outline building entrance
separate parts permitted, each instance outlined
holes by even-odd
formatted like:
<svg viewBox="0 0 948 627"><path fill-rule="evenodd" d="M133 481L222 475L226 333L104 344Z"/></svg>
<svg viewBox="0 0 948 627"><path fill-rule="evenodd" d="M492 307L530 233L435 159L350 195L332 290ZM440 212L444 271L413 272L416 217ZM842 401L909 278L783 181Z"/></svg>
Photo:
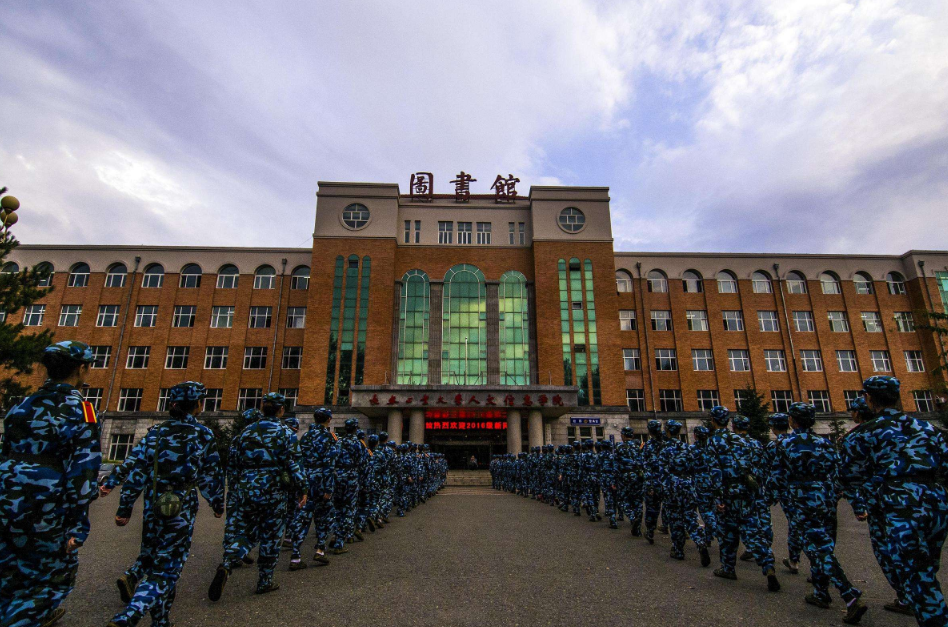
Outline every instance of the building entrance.
<svg viewBox="0 0 948 627"><path fill-rule="evenodd" d="M450 470L464 470L470 468L471 456L475 458L477 465L477 469L487 469L492 455L506 453L507 448L505 432L489 434L431 434L426 437L426 443L430 444L432 451L443 454Z"/></svg>

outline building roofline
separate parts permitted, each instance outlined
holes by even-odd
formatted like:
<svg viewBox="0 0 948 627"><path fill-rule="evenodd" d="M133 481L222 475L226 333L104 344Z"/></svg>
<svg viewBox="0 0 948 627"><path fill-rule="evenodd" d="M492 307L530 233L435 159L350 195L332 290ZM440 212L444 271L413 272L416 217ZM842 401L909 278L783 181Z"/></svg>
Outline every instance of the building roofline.
<svg viewBox="0 0 948 627"><path fill-rule="evenodd" d="M619 257L682 257L705 258L767 258L771 259L777 257L846 259L844 258L877 259L904 259L911 256L924 255L948 255L948 250L911 250L899 255L824 253L772 253L766 252L756 253L736 252L732 253L722 252L666 252L644 251L640 252L614 251L614 256Z"/></svg>
<svg viewBox="0 0 948 627"><path fill-rule="evenodd" d="M63 245L43 244L20 244L16 250L94 250L161 251L215 252L252 252L275 253L281 252L290 253L301 253L312 254L312 248L247 247L220 247L198 246L170 246L148 245L87 245L67 244Z"/></svg>

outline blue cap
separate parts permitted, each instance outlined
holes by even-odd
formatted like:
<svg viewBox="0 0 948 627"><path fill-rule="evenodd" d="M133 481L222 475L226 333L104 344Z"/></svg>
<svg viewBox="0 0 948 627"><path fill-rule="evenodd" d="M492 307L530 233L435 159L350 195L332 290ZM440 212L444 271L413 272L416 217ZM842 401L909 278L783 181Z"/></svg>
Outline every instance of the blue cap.
<svg viewBox="0 0 948 627"><path fill-rule="evenodd" d="M328 408L322 407L318 407L314 412L314 420L317 422L324 422L332 419L332 412Z"/></svg>
<svg viewBox="0 0 948 627"><path fill-rule="evenodd" d="M697 439L706 439L709 435L709 429L702 425L694 427L693 432Z"/></svg>
<svg viewBox="0 0 948 627"><path fill-rule="evenodd" d="M652 419L648 421L647 425L647 429L650 434L657 435L661 433L662 426L660 421Z"/></svg>
<svg viewBox="0 0 948 627"><path fill-rule="evenodd" d="M295 416L292 416L284 418L284 423L294 431L298 430L300 426L299 420Z"/></svg>
<svg viewBox="0 0 948 627"><path fill-rule="evenodd" d="M810 404L802 402L795 402L790 405L787 413L795 419L814 420L816 415L816 410L814 406Z"/></svg>
<svg viewBox="0 0 948 627"><path fill-rule="evenodd" d="M354 418L350 418L345 421L344 425L346 432L355 432L357 429L359 424L358 420Z"/></svg>
<svg viewBox="0 0 948 627"><path fill-rule="evenodd" d="M873 414L867 403L864 397L860 396L852 401L849 405L849 410L852 412L857 412L861 414L869 415Z"/></svg>
<svg viewBox="0 0 948 627"><path fill-rule="evenodd" d="M682 427L682 423L673 419L666 422L665 427L668 433L672 435L677 435L680 431Z"/></svg>
<svg viewBox="0 0 948 627"><path fill-rule="evenodd" d="M728 425L730 413L727 407L721 406L715 406L710 410L709 415L713 423L719 426L724 426Z"/></svg>
<svg viewBox="0 0 948 627"><path fill-rule="evenodd" d="M269 392L263 397L262 402L280 405L284 404L286 399L284 395L279 393L273 392Z"/></svg>
<svg viewBox="0 0 948 627"><path fill-rule="evenodd" d="M621 428L621 435L628 437L630 437L634 436L634 432L632 428L633 427L628 426Z"/></svg>
<svg viewBox="0 0 948 627"><path fill-rule="evenodd" d="M242 415L247 422L250 423L255 422L260 419L263 415L261 411L255 408L249 408L242 413Z"/></svg>
<svg viewBox="0 0 948 627"><path fill-rule="evenodd" d="M173 386L169 391L168 402L198 401L206 396L206 389L202 383L191 381L187 381Z"/></svg>
<svg viewBox="0 0 948 627"><path fill-rule="evenodd" d="M773 428L778 429L785 429L789 428L789 415L785 413L779 412L771 415L768 420L769 425Z"/></svg>
<svg viewBox="0 0 948 627"><path fill-rule="evenodd" d="M85 364L95 362L95 357L89 345L81 341L69 340L64 340L48 346L44 351L45 354L55 354L64 356L77 362Z"/></svg>
<svg viewBox="0 0 948 627"><path fill-rule="evenodd" d="M379 441L379 436L375 434L373 434L368 437L367 442L370 445L377 445Z"/></svg>
<svg viewBox="0 0 948 627"><path fill-rule="evenodd" d="M896 377L888 375L876 375L870 377L864 381L863 388L866 392L873 393L887 393L891 395L897 395L900 390L900 382Z"/></svg>

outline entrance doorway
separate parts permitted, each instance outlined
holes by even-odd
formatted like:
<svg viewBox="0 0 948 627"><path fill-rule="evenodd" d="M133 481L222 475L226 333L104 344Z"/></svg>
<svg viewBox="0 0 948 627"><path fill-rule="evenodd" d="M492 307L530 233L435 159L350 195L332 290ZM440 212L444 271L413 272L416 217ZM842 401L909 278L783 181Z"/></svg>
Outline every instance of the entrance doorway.
<svg viewBox="0 0 948 627"><path fill-rule="evenodd" d="M444 434L432 435L426 438L433 452L444 454L449 470L463 470L470 469L471 456L475 458L477 464L476 468L482 470L487 469L492 455L507 453L506 432L488 434Z"/></svg>

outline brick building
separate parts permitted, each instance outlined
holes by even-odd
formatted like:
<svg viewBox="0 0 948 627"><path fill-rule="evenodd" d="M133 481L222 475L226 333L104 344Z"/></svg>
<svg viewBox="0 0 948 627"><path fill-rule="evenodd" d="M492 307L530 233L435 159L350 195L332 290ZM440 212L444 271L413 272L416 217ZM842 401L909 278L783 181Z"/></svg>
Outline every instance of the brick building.
<svg viewBox="0 0 948 627"><path fill-rule="evenodd" d="M948 308L948 251L911 251L903 255L807 255L614 252L607 188L532 187L528 196L498 203L494 196L402 196L396 184L320 183L312 249L100 246L21 246L9 260L18 267L51 264L54 290L41 303L15 314L32 327L53 329L57 337L81 339L94 346L100 358L89 379L88 397L100 407L105 457L118 458L162 413L168 388L183 379L202 380L210 391L203 418L226 419L274 389L292 398L304 423L316 405L332 406L338 422L355 415L367 429L388 430L396 440L426 441L458 463L473 453L484 462L491 453L583 437L609 437L628 424L644 435L647 418L676 416L692 425L715 403L734 407L746 387L756 388L779 410L797 399L813 402L826 417L845 417L846 402L873 372L893 373L903 381L903 405L908 411L931 412L938 340L915 327L916 311Z"/></svg>

